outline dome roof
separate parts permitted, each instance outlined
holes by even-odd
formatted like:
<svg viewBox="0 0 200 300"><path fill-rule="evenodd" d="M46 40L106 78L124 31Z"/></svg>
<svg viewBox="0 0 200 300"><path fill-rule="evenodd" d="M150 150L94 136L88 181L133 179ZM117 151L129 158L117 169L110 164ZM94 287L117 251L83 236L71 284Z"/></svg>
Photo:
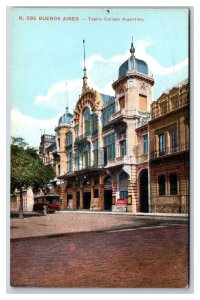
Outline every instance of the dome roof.
<svg viewBox="0 0 200 300"><path fill-rule="evenodd" d="M130 58L123 63L119 68L118 79L119 79L124 76L127 75L128 72L135 72L143 74L148 76L149 72L149 69L147 64L145 61L138 59L134 56L135 49L132 43L130 51L131 53L131 54Z"/></svg>
<svg viewBox="0 0 200 300"><path fill-rule="evenodd" d="M70 124L73 117L73 116L72 114L68 112L68 108L65 113L60 117L58 122L58 126L63 125Z"/></svg>

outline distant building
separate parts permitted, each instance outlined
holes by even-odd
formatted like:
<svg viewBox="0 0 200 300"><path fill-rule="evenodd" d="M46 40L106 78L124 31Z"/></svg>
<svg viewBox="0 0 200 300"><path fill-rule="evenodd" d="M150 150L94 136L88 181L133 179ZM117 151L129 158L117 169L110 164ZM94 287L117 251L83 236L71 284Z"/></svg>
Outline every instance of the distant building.
<svg viewBox="0 0 200 300"><path fill-rule="evenodd" d="M43 160L45 164L53 158L52 163L55 167L58 181L61 186L62 208L101 210L124 210L123 204L127 206L125 210L135 212L188 212L188 191L189 145L188 112L189 94L187 81L165 93L155 102L152 98L152 88L154 84L154 80L146 62L135 57L135 49L132 42L130 51L131 55L119 68L118 78L112 85L115 92L115 96L104 95L93 89L88 87L86 68L84 66L84 71L82 92L75 106L73 115L66 110L65 114L59 119L58 125L55 129L56 137L54 141L48 145L46 137L42 136L40 147Z"/></svg>
<svg viewBox="0 0 200 300"><path fill-rule="evenodd" d="M28 189L24 189L22 194L23 200L23 210L26 211L32 211L34 202L34 198L32 189L30 186ZM11 194L10 205L10 210L13 211L19 210L20 204L20 193L19 191L15 191L17 192Z"/></svg>
<svg viewBox="0 0 200 300"><path fill-rule="evenodd" d="M54 164L54 158L53 154L56 148L56 139L55 135L43 134L41 137L41 139L39 149L39 155L45 165L47 165L49 164L53 166Z"/></svg>

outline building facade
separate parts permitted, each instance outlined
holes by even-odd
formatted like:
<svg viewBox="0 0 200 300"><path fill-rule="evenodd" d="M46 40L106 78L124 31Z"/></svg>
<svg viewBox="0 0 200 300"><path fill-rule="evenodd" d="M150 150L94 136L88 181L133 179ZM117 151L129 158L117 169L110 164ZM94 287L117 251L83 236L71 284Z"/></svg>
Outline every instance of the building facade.
<svg viewBox="0 0 200 300"><path fill-rule="evenodd" d="M187 129L181 125L188 122L188 84L171 90L167 95L163 94L156 102L152 100L152 88L154 84L154 80L146 62L135 57L135 49L132 42L130 50L130 56L119 68L118 78L112 85L116 96L102 94L88 86L88 80L85 66L84 71L82 92L76 104L73 115L66 110L65 114L61 117L55 130L56 134L56 141L50 146L55 147L53 154L57 177L60 183L62 204L63 208L99 210L124 210L132 212L188 212L188 206L188 167L189 163L188 148L177 156L178 149L170 155L154 156L157 150L161 132L168 127L173 129L176 122L177 133L171 139L181 138L176 141L176 145L188 144L189 135ZM162 176L165 176L167 192L162 196L160 193ZM165 101L170 103L170 112L162 113L162 106ZM179 161L185 172L168 169L169 162L175 169L175 162L178 169ZM169 193L168 181L172 182L177 179L177 190L174 186ZM171 138L166 133L166 141ZM174 106L175 101L182 104ZM183 134L184 129L186 133L184 141ZM178 98L182 100L170 100Z"/></svg>
<svg viewBox="0 0 200 300"><path fill-rule="evenodd" d="M149 123L151 151L150 154L151 206L151 210L155 212L167 212L186 213L189 209L189 92L188 81L185 81L162 94L160 98L156 102L152 103L151 112L151 119Z"/></svg>

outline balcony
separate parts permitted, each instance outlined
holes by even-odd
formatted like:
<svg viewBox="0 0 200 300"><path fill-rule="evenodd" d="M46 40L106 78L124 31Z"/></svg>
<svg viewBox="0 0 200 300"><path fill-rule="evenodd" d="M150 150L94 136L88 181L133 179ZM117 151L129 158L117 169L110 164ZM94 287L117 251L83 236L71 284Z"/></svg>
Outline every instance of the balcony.
<svg viewBox="0 0 200 300"><path fill-rule="evenodd" d="M94 136L98 134L98 129L97 129L92 132L92 136Z"/></svg>
<svg viewBox="0 0 200 300"><path fill-rule="evenodd" d="M106 166L104 167L112 167L124 164L131 164L132 162L132 157L130 156L121 156L117 157L113 159L108 160Z"/></svg>
<svg viewBox="0 0 200 300"><path fill-rule="evenodd" d="M171 112L175 111L184 107L188 105L189 103L189 101L188 92L182 93L179 94L178 92L174 94L173 95L169 93L164 96L157 101L153 102L151 106L152 114L152 120L158 118Z"/></svg>
<svg viewBox="0 0 200 300"><path fill-rule="evenodd" d="M75 144L77 144L81 143L85 141L87 141L87 140L91 135L91 133L89 132L87 132L75 138Z"/></svg>
<svg viewBox="0 0 200 300"><path fill-rule="evenodd" d="M122 109L112 114L109 122L113 122L112 123L116 121L118 122L119 120L120 119L124 117L125 113L125 109Z"/></svg>
<svg viewBox="0 0 200 300"><path fill-rule="evenodd" d="M160 152L160 151L156 150L158 151L152 151L150 155L150 159L154 159L161 158L168 156L171 156L179 154L183 152L185 152L189 150L189 144L187 143L183 144L181 144L173 148L166 148L165 151Z"/></svg>

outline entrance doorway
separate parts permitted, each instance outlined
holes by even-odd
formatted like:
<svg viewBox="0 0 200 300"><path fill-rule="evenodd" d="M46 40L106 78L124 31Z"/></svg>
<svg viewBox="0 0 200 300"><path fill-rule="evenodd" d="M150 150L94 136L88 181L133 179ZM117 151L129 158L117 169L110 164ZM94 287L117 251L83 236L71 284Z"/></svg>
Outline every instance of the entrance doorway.
<svg viewBox="0 0 200 300"><path fill-rule="evenodd" d="M142 171L141 170L140 177L140 182L139 180L140 186L140 211L143 212L149 212L148 195L148 170L146 169Z"/></svg>
<svg viewBox="0 0 200 300"><path fill-rule="evenodd" d="M76 192L76 208L79 209L80 207L80 192Z"/></svg>
<svg viewBox="0 0 200 300"><path fill-rule="evenodd" d="M112 208L112 190L104 190L104 209L107 210L111 210Z"/></svg>
<svg viewBox="0 0 200 300"><path fill-rule="evenodd" d="M104 185L104 209L107 210L111 210L112 208L112 178L113 177L109 176L105 178Z"/></svg>
<svg viewBox="0 0 200 300"><path fill-rule="evenodd" d="M91 194L91 192L84 192L83 195L83 208L86 209L90 209Z"/></svg>

